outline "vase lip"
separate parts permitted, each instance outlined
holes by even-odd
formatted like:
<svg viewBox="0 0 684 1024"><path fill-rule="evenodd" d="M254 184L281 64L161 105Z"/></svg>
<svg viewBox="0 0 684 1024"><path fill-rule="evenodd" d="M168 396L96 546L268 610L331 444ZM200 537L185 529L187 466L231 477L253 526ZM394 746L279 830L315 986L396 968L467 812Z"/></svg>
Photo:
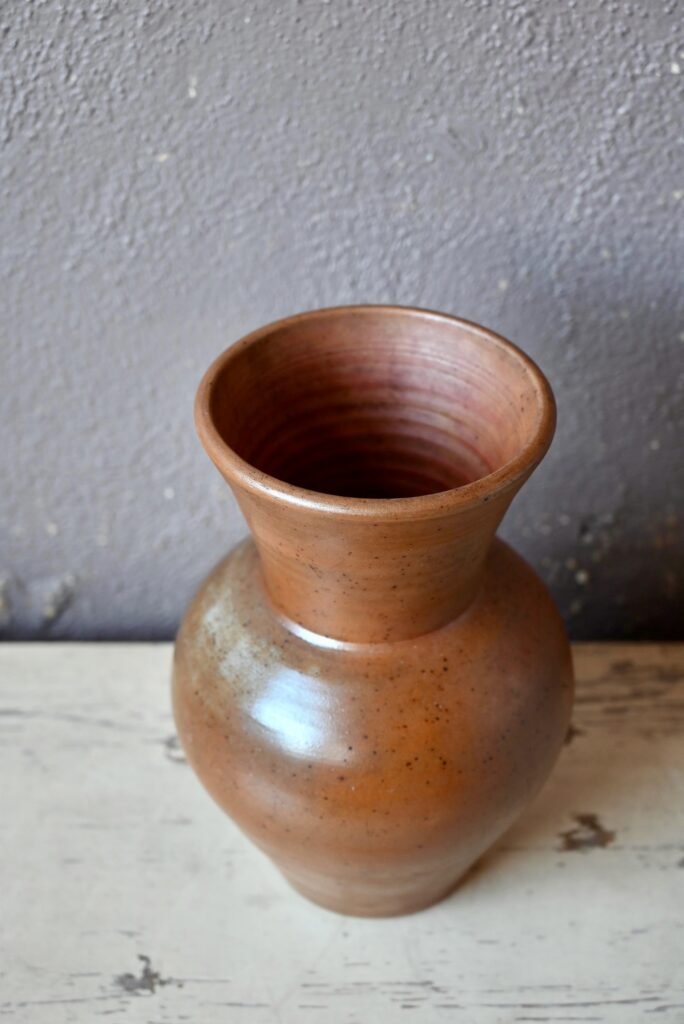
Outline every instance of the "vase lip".
<svg viewBox="0 0 684 1024"><path fill-rule="evenodd" d="M419 307L382 304L355 304L313 309L273 321L247 334L227 348L214 360L201 379L196 396L194 410L196 430L206 452L228 482L257 496L312 513L326 513L341 518L395 521L437 518L490 502L494 497L522 484L546 454L553 438L556 422L556 404L550 384L536 363L515 344L491 330L467 319ZM516 456L490 473L458 487L420 495L391 498L366 498L341 496L307 489L287 482L260 470L242 458L226 442L217 429L211 410L211 401L217 381L225 369L247 349L273 332L312 320L324 320L342 314L400 316L422 322L439 322L458 327L488 344L504 350L524 368L536 394L538 404L536 421L528 439Z"/></svg>

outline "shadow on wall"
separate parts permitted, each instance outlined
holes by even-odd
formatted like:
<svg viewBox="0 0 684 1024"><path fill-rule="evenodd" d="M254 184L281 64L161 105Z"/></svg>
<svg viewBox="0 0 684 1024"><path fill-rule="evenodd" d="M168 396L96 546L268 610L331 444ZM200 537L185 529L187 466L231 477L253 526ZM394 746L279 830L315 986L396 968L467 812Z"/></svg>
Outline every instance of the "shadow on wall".
<svg viewBox="0 0 684 1024"><path fill-rule="evenodd" d="M670 640L683 638L684 540L681 523L684 494L682 438L684 418L681 364L682 339L681 324L662 299L610 306L587 293L574 309L553 296L562 316L536 325L541 343L525 345L549 375L558 401L558 429L551 452L510 512L501 532L534 564L554 594L574 640Z"/></svg>
<svg viewBox="0 0 684 1024"><path fill-rule="evenodd" d="M671 514L651 532L638 536L623 534L619 513L615 516L588 516L566 530L567 544L555 543L549 553L534 561L563 613L572 640L634 640L671 641L682 637L682 608L681 581L684 576L684 557L679 549L680 531L678 516Z"/></svg>

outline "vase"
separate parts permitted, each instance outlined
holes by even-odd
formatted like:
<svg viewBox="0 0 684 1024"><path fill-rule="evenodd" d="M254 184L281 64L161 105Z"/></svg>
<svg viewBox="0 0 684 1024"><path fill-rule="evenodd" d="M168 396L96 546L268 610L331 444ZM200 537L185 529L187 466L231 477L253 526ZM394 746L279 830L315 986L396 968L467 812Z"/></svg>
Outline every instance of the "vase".
<svg viewBox="0 0 684 1024"><path fill-rule="evenodd" d="M385 916L415 911L444 897L524 809L549 774L568 730L574 683L564 626L547 590L528 564L494 534L513 497L546 453L555 427L555 406L549 384L534 363L511 343L478 325L438 313L392 306L355 306L303 313L257 330L219 356L201 381L196 402L196 424L203 446L235 494L251 533L210 574L189 607L177 636L172 693L177 729L189 762L214 799L303 895L328 908L351 915Z"/></svg>

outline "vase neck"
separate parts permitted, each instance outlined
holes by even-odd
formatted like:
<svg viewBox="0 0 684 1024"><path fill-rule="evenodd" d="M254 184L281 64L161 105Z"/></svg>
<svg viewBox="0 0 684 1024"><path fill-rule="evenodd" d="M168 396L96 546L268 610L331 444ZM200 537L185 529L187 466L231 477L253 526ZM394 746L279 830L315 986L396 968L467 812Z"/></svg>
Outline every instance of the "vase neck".
<svg viewBox="0 0 684 1024"><path fill-rule="evenodd" d="M292 622L312 632L339 641L363 643L393 642L418 636L441 627L462 613L476 596L486 557L495 531L513 495L509 493L479 506L425 520L348 519L278 506L277 501L237 491L238 500L247 519L259 553L266 591L275 609Z"/></svg>

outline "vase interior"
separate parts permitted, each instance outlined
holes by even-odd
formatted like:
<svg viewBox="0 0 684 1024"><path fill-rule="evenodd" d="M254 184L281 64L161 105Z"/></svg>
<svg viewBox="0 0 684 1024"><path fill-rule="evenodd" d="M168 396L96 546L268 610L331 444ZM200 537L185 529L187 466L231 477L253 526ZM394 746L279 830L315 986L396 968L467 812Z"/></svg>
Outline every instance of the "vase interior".
<svg viewBox="0 0 684 1024"><path fill-rule="evenodd" d="M490 334L464 322L420 315L410 310L397 310L391 315L381 308L327 310L327 315L283 322L240 348L222 366L212 388L210 414L222 441L254 469L288 484L324 494L355 498L403 498L437 493L464 486L490 474L515 459L534 435L540 416L539 386L523 354Z"/></svg>

